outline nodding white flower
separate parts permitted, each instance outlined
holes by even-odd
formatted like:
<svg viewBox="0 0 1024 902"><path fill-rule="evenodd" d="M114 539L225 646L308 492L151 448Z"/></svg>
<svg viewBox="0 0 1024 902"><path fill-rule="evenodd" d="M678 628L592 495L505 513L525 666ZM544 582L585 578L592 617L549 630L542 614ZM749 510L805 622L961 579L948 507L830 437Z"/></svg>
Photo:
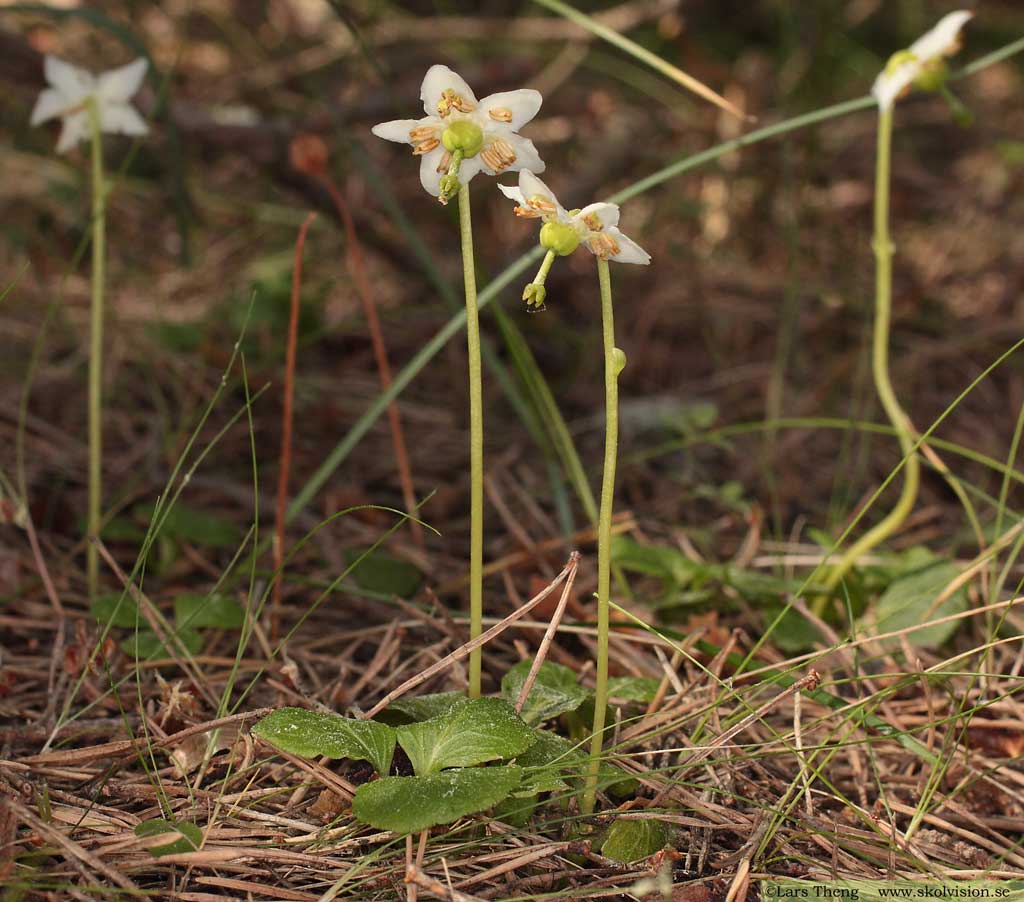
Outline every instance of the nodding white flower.
<svg viewBox="0 0 1024 902"><path fill-rule="evenodd" d="M498 186L504 195L517 203L514 213L519 217L539 219L543 222L540 232L540 244L548 251L536 277L523 291L523 299L538 310L543 310L546 293L544 283L555 256L568 256L582 244L592 253L603 260L643 265L650 264L650 255L618 229L620 211L618 205L601 202L591 204L581 209L567 211L546 184L532 173L525 170L520 173L518 187Z"/></svg>
<svg viewBox="0 0 1024 902"><path fill-rule="evenodd" d="M424 189L444 203L458 188L459 183L468 183L479 171L494 176L506 171L525 171L542 172L545 166L532 142L518 134L519 130L536 116L542 102L541 94L535 90L523 89L492 94L479 101L463 78L445 65L434 65L427 72L421 85L421 98L427 115L420 119L394 120L376 125L372 130L375 135L386 140L411 144L413 156L420 156L420 178Z"/></svg>
<svg viewBox="0 0 1024 902"><path fill-rule="evenodd" d="M915 84L927 89L935 89L946 79L945 58L953 55L960 49L962 29L973 16L973 12L961 10L947 14L929 31L912 44L908 49L895 53L873 83L872 92L883 112L891 109L896 100L903 95Z"/></svg>
<svg viewBox="0 0 1024 902"><path fill-rule="evenodd" d="M128 102L141 86L148 64L146 59L140 58L129 64L94 76L91 72L74 66L51 55L46 55L44 65L46 81L50 86L42 91L32 112L30 123L34 126L59 116L64 122L56 149L58 153L63 153L91 136L88 104L91 99L95 103L101 131L136 136L144 135L149 131L146 122Z"/></svg>

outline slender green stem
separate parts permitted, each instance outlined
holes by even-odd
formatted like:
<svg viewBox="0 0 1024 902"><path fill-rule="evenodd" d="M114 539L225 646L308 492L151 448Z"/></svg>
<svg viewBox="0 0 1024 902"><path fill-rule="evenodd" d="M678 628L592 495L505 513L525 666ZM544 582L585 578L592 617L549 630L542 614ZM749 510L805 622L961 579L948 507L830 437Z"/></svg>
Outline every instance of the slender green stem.
<svg viewBox="0 0 1024 902"><path fill-rule="evenodd" d="M582 806L583 814L590 814L594 810L604 735L607 697L609 643L611 527L613 511L618 438L618 376L624 365L624 356L615 346L612 295L609 268L606 260L598 256L597 261L601 298L605 375L606 426L604 463L598 527L598 602L595 707L588 772Z"/></svg>
<svg viewBox="0 0 1024 902"><path fill-rule="evenodd" d="M546 281L547 276L554 262L556 255L554 251L548 250L533 281L534 283L543 285Z"/></svg>
<svg viewBox="0 0 1024 902"><path fill-rule="evenodd" d="M463 262L466 313L470 414L470 472L471 494L470 581L470 639L476 638L482 630L483 473L483 417L481 363L481 349L469 191L468 184L462 184L459 189L460 232ZM469 661L469 698L478 698L481 693L481 649L472 650Z"/></svg>
<svg viewBox="0 0 1024 902"><path fill-rule="evenodd" d="M888 352L891 310L893 248L889 228L889 199L893 113L890 109L880 112L878 129L873 246L876 259L876 303L872 359L875 387L883 407L894 428L903 454L906 460L903 489L896 504L887 516L852 545L834 566L824 583L828 589L834 588L860 557L886 539L904 522L916 499L920 476L920 462L915 450L915 429L896 398L889 376ZM826 598L820 598L816 603L819 613L824 607Z"/></svg>
<svg viewBox="0 0 1024 902"><path fill-rule="evenodd" d="M92 220L92 255L88 411L88 495L87 532L90 536L99 534L102 519L102 383L105 262L105 209L106 191L103 172L102 139L98 109L94 98L87 101L91 130ZM87 586L90 599L94 599L98 591L99 561L97 547L90 541L87 545Z"/></svg>

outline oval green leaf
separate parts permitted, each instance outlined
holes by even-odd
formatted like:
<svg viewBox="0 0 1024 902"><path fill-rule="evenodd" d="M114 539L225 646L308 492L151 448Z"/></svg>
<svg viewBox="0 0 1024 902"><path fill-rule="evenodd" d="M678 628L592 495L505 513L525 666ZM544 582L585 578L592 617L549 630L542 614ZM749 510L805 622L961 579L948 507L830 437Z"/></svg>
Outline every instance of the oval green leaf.
<svg viewBox="0 0 1024 902"><path fill-rule="evenodd" d="M221 595L182 594L174 599L175 620L179 626L185 626L195 629L201 628L238 629L244 625L246 615L240 604L234 599Z"/></svg>
<svg viewBox="0 0 1024 902"><path fill-rule="evenodd" d="M402 834L420 831L436 825L450 823L461 817L489 809L504 800L519 784L523 772L517 766L499 766L450 770L425 776L407 777L388 777L360 786L354 797L352 809L355 817L377 829L391 831Z"/></svg>
<svg viewBox="0 0 1024 902"><path fill-rule="evenodd" d="M578 708L588 696L588 691L579 685L574 671L567 667L550 662L543 662L521 712L522 718L532 726ZM515 704L526 681L533 662L525 659L513 666L503 677L501 686L502 696L511 704Z"/></svg>
<svg viewBox="0 0 1024 902"><path fill-rule="evenodd" d="M423 777L451 767L467 767L493 760L513 757L523 752L535 742L536 735L508 703L500 699L482 698L469 701L429 720L396 728L398 741L407 754L417 775Z"/></svg>
<svg viewBox="0 0 1024 902"><path fill-rule="evenodd" d="M647 858L664 848L671 838L670 830L661 821L646 819L618 819L612 826L602 847L601 854L605 857L626 864Z"/></svg>
<svg viewBox="0 0 1024 902"><path fill-rule="evenodd" d="M102 625L109 623L113 626L125 628L135 628L140 621L144 622L135 600L126 594L109 594L97 596L90 606L90 612L95 620Z"/></svg>
<svg viewBox="0 0 1024 902"><path fill-rule="evenodd" d="M189 853L197 850L202 842L202 831L194 824L183 821L172 821L164 819L151 819L140 823L134 828L135 835L142 838L167 834L168 843L149 847L148 852L157 857L168 855Z"/></svg>
<svg viewBox="0 0 1024 902"><path fill-rule="evenodd" d="M396 741L395 729L375 721L349 719L337 715L286 706L273 712L253 726L251 733L284 751L304 757L324 756L337 759L369 760L378 774L385 775L389 772Z"/></svg>
<svg viewBox="0 0 1024 902"><path fill-rule="evenodd" d="M150 630L141 630L121 642L120 647L127 656L141 660L164 659L171 659L182 654L181 648L177 642L171 642L172 651L164 644L156 633ZM190 657L197 655L203 650L203 638L195 629L183 628L175 632Z"/></svg>
<svg viewBox="0 0 1024 902"><path fill-rule="evenodd" d="M939 604L934 603L940 594L960 575L959 567L948 561L943 561L899 578L892 582L879 599L872 611L862 622L861 627L877 633L888 633L962 612L967 609L968 600L965 588L961 587ZM945 623L914 629L905 634L910 645L925 648L936 648L948 640L960 626L961 621L954 620ZM903 647L899 637L892 637L879 643L888 650L894 651Z"/></svg>
<svg viewBox="0 0 1024 902"><path fill-rule="evenodd" d="M428 720L448 712L458 705L468 702L467 696L463 692L452 691L398 699L378 715L377 719L395 726Z"/></svg>

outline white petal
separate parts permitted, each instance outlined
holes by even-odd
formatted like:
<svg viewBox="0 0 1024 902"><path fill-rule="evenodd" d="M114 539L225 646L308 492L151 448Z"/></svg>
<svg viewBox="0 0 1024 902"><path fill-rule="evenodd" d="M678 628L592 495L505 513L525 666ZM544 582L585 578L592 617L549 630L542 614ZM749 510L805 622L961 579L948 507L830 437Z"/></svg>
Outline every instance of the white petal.
<svg viewBox="0 0 1024 902"><path fill-rule="evenodd" d="M509 186L498 184L497 187L506 197L520 205L525 205L526 199L519 187Z"/></svg>
<svg viewBox="0 0 1024 902"><path fill-rule="evenodd" d="M47 82L55 88L72 102L77 102L95 91L96 84L95 79L91 73L86 70L76 67L52 55L46 55L44 62L44 71Z"/></svg>
<svg viewBox="0 0 1024 902"><path fill-rule="evenodd" d="M905 61L894 67L890 62L877 77L872 87L872 93L883 111L890 109L903 92L918 78L927 63L939 58L953 54L958 49L960 31L973 14L966 11L958 11L947 15L932 29L912 44L907 52Z"/></svg>
<svg viewBox="0 0 1024 902"><path fill-rule="evenodd" d="M476 97L464 79L448 67L438 64L433 66L427 71L421 86L421 99L424 104L425 113L429 116L437 116L439 112L438 105L443 93L450 89L470 103L476 105Z"/></svg>
<svg viewBox="0 0 1024 902"><path fill-rule="evenodd" d="M98 79L98 87L97 92L102 100L110 102L127 102L140 88L149 64L145 58L139 58L131 63L101 74Z"/></svg>
<svg viewBox="0 0 1024 902"><path fill-rule="evenodd" d="M581 209L580 212L572 218L578 222L592 215L595 215L603 227L607 229L617 226L619 221L620 213L619 207L613 204L600 202L591 204Z"/></svg>
<svg viewBox="0 0 1024 902"><path fill-rule="evenodd" d="M872 86L871 93L876 99L882 112L891 109L895 101L920 73L921 65L916 61L911 60L891 69L888 67L879 74Z"/></svg>
<svg viewBox="0 0 1024 902"><path fill-rule="evenodd" d="M529 170L521 170L519 177L519 188L523 197L528 198L539 195L548 199L559 207L560 205L557 198L552 190L540 179Z"/></svg>
<svg viewBox="0 0 1024 902"><path fill-rule="evenodd" d="M459 179L462 184L467 184L478 174L483 170L483 166L478 156L462 161L459 172Z"/></svg>
<svg viewBox="0 0 1024 902"><path fill-rule="evenodd" d="M946 15L928 32L911 45L910 52L924 62L941 57L952 55L959 47L959 34L963 27L973 16L972 12L961 10Z"/></svg>
<svg viewBox="0 0 1024 902"><path fill-rule="evenodd" d="M440 194L440 179L444 172L438 172L437 168L446 152L442 145L421 156L420 165L420 174L421 184L427 192L436 197Z"/></svg>
<svg viewBox="0 0 1024 902"><path fill-rule="evenodd" d="M531 140L513 133L502 136L513 148L517 158L514 163L508 167L508 171L528 171L532 173L542 173L546 168Z"/></svg>
<svg viewBox="0 0 1024 902"><path fill-rule="evenodd" d="M83 110L72 114L64 118L62 131L56 149L56 153L63 153L71 149L81 141L90 138L90 130L88 113Z"/></svg>
<svg viewBox="0 0 1024 902"><path fill-rule="evenodd" d="M101 109L101 128L103 132L120 134L132 136L140 136L148 133L148 127L146 122L138 112L130 104L114 104Z"/></svg>
<svg viewBox="0 0 1024 902"><path fill-rule="evenodd" d="M619 246L620 252L608 258L614 262L646 265L650 263L650 255L633 241L622 233L618 228L613 227L606 229L606 233L614 239Z"/></svg>
<svg viewBox="0 0 1024 902"><path fill-rule="evenodd" d="M517 131L535 117L542 104L542 96L538 91L530 89L520 89L507 92L496 93L484 98L480 103L479 110L480 114L484 119L489 120L492 128L495 122L506 122L508 128L512 131ZM509 121L491 116L492 111L498 110L508 111L512 116Z"/></svg>
<svg viewBox="0 0 1024 902"><path fill-rule="evenodd" d="M393 120L376 125L372 129L373 134L385 140L400 143L413 144L409 134L414 129L431 125L441 121L431 117L418 120L408 119Z"/></svg>
<svg viewBox="0 0 1024 902"><path fill-rule="evenodd" d="M63 95L55 89L49 88L41 92L32 111L30 119L30 125L35 126L62 114L68 107Z"/></svg>

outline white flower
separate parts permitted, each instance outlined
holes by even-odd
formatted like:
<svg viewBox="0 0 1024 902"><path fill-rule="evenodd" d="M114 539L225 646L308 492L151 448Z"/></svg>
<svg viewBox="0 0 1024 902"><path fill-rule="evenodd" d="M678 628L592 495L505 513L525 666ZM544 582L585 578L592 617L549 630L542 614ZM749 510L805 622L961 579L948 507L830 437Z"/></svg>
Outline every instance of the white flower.
<svg viewBox="0 0 1024 902"><path fill-rule="evenodd" d="M542 96L536 90L523 89L493 94L479 101L462 77L444 65L434 65L426 73L420 90L426 116L421 119L397 120L382 123L371 129L375 135L386 140L413 145L413 155L421 156L420 175L422 186L431 194L445 199L441 180L451 169L461 183L467 183L480 171L494 176L506 171L528 170L541 173L545 167L532 142L518 134L518 130L534 118L542 103Z"/></svg>
<svg viewBox="0 0 1024 902"><path fill-rule="evenodd" d="M517 202L516 216L541 219L546 225L542 229L542 245L562 256L569 254L582 242L595 256L615 262L647 265L651 258L642 248L621 232L617 226L620 213L619 206L608 203L593 203L579 210L566 211L548 187L532 173L524 170L520 174L518 187L497 186L505 196ZM548 230L548 241L543 234L544 228ZM561 227L548 229L553 223Z"/></svg>
<svg viewBox="0 0 1024 902"><path fill-rule="evenodd" d="M101 131L135 136L147 134L148 130L146 123L140 115L128 102L140 87L148 65L147 59L140 58L129 64L96 76L48 54L45 58L45 78L50 87L42 91L32 112L30 121L33 126L57 117L63 119L63 127L56 149L59 154L65 152L90 136L91 132L87 103L91 98L96 102Z"/></svg>
<svg viewBox="0 0 1024 902"><path fill-rule="evenodd" d="M873 83L872 92L883 111L891 109L895 101L917 81L942 68L945 57L952 56L960 49L960 31L972 17L974 13L961 10L946 15L929 31L912 44L910 48L894 55Z"/></svg>

